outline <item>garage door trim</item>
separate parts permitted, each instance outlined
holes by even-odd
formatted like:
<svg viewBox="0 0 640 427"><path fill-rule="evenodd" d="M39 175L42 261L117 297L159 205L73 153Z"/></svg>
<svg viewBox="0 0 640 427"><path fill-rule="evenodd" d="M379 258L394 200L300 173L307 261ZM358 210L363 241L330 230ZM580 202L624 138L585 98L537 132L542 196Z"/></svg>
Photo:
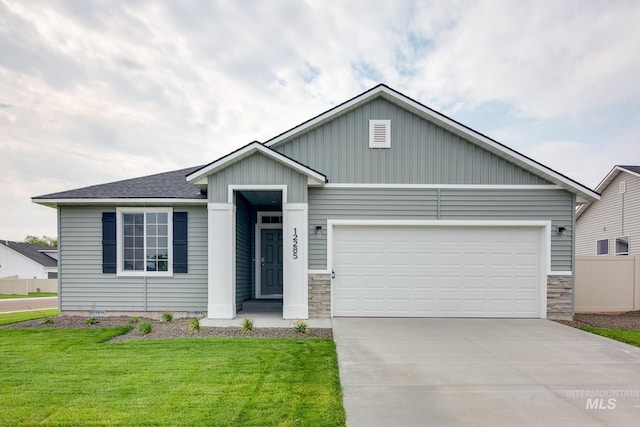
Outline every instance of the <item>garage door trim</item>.
<svg viewBox="0 0 640 427"><path fill-rule="evenodd" d="M497 221L451 220L359 220L327 219L327 266L329 271L334 271L334 235L336 227L356 227L360 226L367 227L373 226L398 227L410 227L414 226L427 227L491 227L510 228L517 227L540 228L540 246L541 250L540 259L541 263L540 280L540 318L546 318L546 305L547 291L546 276L552 274L551 269L551 221ZM334 285L332 279L331 306L331 316L334 317Z"/></svg>

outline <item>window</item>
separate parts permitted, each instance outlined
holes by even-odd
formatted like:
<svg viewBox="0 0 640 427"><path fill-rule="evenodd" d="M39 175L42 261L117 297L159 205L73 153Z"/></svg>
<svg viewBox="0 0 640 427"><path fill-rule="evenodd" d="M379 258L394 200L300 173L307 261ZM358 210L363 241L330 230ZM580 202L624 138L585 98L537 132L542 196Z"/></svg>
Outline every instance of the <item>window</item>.
<svg viewBox="0 0 640 427"><path fill-rule="evenodd" d="M172 275L173 254L172 235L172 210L155 208L123 208L118 210L117 224L118 236L117 242L118 264L118 275Z"/></svg>
<svg viewBox="0 0 640 427"><path fill-rule="evenodd" d="M597 246L596 251L597 255L608 255L609 253L609 240L607 239L597 240Z"/></svg>
<svg viewBox="0 0 640 427"><path fill-rule="evenodd" d="M628 255L629 253L629 237L627 236L622 236L624 237L619 237L615 239L615 255Z"/></svg>
<svg viewBox="0 0 640 427"><path fill-rule="evenodd" d="M261 223L264 224L282 224L282 216L281 214L277 215L273 215L263 214L261 217Z"/></svg>
<svg viewBox="0 0 640 427"><path fill-rule="evenodd" d="M391 120L369 120L369 148L390 148L390 128Z"/></svg>

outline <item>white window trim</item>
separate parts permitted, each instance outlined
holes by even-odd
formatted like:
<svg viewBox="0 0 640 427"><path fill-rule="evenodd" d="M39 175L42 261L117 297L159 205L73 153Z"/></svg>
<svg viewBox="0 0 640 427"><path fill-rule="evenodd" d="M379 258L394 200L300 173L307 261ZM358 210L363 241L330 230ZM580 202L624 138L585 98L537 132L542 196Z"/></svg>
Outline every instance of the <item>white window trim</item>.
<svg viewBox="0 0 640 427"><path fill-rule="evenodd" d="M619 256L625 256L629 255L629 248L630 240L629 235L624 235L626 236L619 236L614 238L614 255ZM625 252L618 252L617 243L617 239L627 238L627 251Z"/></svg>
<svg viewBox="0 0 640 427"><path fill-rule="evenodd" d="M609 240L611 240L607 238L605 239L597 239L596 242L596 256L608 256L609 254L609 247L610 245ZM598 253L599 249L599 242L601 242L602 241L607 241L607 249L606 253L602 254Z"/></svg>
<svg viewBox="0 0 640 427"><path fill-rule="evenodd" d="M390 148L391 146L390 134L391 120L369 120L369 149ZM385 138L383 142L379 143L375 142L374 135L374 128L378 125L385 125Z"/></svg>
<svg viewBox="0 0 640 427"><path fill-rule="evenodd" d="M133 207L129 208L125 207L118 207L116 210L116 222L117 238L116 242L117 250L117 276L126 277L173 277L173 208L167 208L151 207L147 208ZM124 250L124 243L123 214L130 213L168 213L168 267L167 271L161 272L154 272L146 271L146 266L144 271L134 271L124 270L123 266ZM145 253L146 251L146 236L145 238Z"/></svg>

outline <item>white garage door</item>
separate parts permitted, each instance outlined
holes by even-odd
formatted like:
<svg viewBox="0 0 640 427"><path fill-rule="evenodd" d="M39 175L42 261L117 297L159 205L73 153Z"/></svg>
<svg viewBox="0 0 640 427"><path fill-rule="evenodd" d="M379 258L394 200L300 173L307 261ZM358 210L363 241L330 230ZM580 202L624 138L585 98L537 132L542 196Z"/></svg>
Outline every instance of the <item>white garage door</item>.
<svg viewBox="0 0 640 427"><path fill-rule="evenodd" d="M542 317L541 228L531 227L354 226L335 226L334 231L332 304L333 316L426 317Z"/></svg>

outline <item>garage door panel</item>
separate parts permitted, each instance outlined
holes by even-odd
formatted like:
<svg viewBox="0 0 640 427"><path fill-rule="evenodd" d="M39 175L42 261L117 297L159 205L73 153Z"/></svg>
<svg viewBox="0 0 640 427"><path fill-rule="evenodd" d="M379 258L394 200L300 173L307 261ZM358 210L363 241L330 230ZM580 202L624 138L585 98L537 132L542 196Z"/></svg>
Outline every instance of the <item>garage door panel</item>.
<svg viewBox="0 0 640 427"><path fill-rule="evenodd" d="M337 316L397 316L514 317L539 317L541 300L541 241L539 228L474 227L338 227L334 231L334 270L337 276L333 281L333 314Z"/></svg>

